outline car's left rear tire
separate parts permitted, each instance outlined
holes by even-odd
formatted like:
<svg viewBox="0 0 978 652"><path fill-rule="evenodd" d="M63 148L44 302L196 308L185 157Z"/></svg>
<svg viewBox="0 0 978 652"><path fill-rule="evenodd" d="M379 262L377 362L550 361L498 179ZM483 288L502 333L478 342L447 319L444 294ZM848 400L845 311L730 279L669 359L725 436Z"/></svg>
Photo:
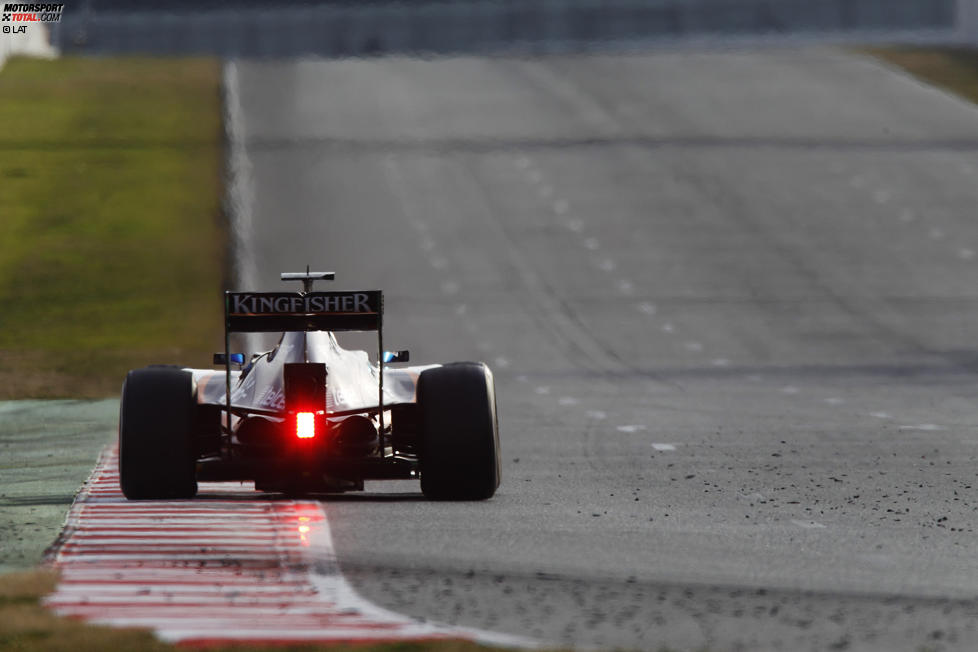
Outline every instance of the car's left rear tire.
<svg viewBox="0 0 978 652"><path fill-rule="evenodd" d="M123 385L119 423L120 483L123 494L130 499L158 499L191 498L196 495L196 443L194 439L194 411L196 406L193 395L193 381L191 373L178 368L150 367L129 372Z"/></svg>

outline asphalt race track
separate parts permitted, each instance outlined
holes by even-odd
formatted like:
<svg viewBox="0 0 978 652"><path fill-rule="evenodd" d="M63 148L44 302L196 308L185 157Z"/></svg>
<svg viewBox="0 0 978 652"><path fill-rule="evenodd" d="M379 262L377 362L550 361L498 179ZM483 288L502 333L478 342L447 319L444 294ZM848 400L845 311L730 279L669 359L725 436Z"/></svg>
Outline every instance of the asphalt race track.
<svg viewBox="0 0 978 652"><path fill-rule="evenodd" d="M228 67L228 92L248 167L242 274L263 289L278 289L277 273L310 266L337 271L336 289L384 289L388 347L410 348L413 362L485 359L496 371L504 465L501 490L490 503L428 503L413 483L372 483L366 493L324 501L343 572L364 597L400 613L580 647L710 649L976 649L978 642L978 558L975 534L978 356L978 109L861 56L828 51L761 51L507 59L239 62Z"/></svg>

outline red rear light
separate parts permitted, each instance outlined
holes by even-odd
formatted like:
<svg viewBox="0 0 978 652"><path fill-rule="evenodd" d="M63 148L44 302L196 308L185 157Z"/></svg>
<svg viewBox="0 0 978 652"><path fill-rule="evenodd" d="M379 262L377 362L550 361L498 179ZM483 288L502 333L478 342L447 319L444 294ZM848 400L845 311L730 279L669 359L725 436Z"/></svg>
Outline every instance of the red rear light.
<svg viewBox="0 0 978 652"><path fill-rule="evenodd" d="M298 412L296 415L296 436L300 439L307 439L314 438L316 434L315 413L311 412Z"/></svg>

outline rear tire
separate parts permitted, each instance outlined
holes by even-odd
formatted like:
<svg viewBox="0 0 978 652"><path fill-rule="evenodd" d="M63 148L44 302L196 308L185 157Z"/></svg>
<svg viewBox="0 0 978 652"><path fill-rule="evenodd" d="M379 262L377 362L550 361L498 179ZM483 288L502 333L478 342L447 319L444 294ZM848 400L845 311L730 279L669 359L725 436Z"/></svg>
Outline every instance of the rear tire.
<svg viewBox="0 0 978 652"><path fill-rule="evenodd" d="M436 500L484 500L494 495L500 481L499 440L493 375L483 363L462 362L422 371L418 382L417 398L421 414L421 430L419 453L422 491L426 497Z"/></svg>
<svg viewBox="0 0 978 652"><path fill-rule="evenodd" d="M150 499L193 498L197 492L195 473L196 461L196 444L194 440L194 412L193 381L191 373L177 368L153 367L129 371L123 386L119 422L120 483L123 494L129 499Z"/></svg>

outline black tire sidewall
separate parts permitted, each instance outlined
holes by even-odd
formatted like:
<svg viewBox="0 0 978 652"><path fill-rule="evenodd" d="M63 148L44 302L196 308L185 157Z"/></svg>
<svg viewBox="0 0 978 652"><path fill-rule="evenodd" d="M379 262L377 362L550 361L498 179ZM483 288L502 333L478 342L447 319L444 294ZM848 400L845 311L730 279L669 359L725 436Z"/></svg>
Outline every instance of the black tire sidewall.
<svg viewBox="0 0 978 652"><path fill-rule="evenodd" d="M123 386L119 424L120 486L128 499L144 499L190 498L196 494L197 487L195 478L196 446L193 436L194 413L193 378L190 372L181 369L160 367L134 370L129 372Z"/></svg>
<svg viewBox="0 0 978 652"><path fill-rule="evenodd" d="M491 497L499 485L500 475L498 425L493 377L487 366L481 363L465 362L450 364L424 371L418 381L418 399L421 415L421 433L419 454L422 490L427 497L440 500L481 500Z"/></svg>

